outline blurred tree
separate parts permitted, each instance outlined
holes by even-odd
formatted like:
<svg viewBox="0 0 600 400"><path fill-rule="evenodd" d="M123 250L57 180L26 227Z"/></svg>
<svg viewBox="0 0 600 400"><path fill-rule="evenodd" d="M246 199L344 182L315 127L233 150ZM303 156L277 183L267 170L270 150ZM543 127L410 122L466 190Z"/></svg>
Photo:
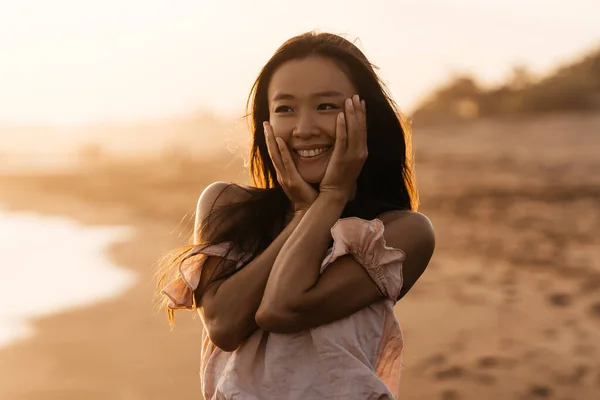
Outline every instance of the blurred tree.
<svg viewBox="0 0 600 400"><path fill-rule="evenodd" d="M513 67L510 74L508 81L508 87L512 90L516 91L523 90L527 88L532 84L533 80L532 75L526 66L518 65Z"/></svg>
<svg viewBox="0 0 600 400"><path fill-rule="evenodd" d="M562 67L543 79L536 80L527 68L521 64L513 67L504 84L485 90L479 87L474 78L467 76L456 76L447 84L436 90L419 105L412 115L415 124L435 124L479 117L533 114L561 111L581 111L600 110L600 48L577 61Z"/></svg>
<svg viewBox="0 0 600 400"><path fill-rule="evenodd" d="M413 119L419 121L426 121L436 123L442 123L457 120L474 118L479 116L480 109L479 104L482 91L476 81L472 77L465 75L457 75L447 84L430 95L413 115Z"/></svg>

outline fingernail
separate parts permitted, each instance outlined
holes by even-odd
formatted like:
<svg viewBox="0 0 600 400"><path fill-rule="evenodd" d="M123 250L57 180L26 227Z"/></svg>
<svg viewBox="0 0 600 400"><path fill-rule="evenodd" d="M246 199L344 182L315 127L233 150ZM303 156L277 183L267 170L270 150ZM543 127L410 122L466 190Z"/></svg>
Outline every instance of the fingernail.
<svg viewBox="0 0 600 400"><path fill-rule="evenodd" d="M347 106L351 107L352 105L352 99L350 98L349 97L346 101Z"/></svg>
<svg viewBox="0 0 600 400"><path fill-rule="evenodd" d="M354 95L353 98L356 102L359 102L359 96L358 95Z"/></svg>

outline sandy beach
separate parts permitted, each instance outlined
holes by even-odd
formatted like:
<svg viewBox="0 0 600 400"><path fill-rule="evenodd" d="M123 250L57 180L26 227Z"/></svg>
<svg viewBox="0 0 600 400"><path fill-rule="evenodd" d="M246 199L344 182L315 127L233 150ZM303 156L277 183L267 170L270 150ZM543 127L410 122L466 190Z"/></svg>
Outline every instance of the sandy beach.
<svg viewBox="0 0 600 400"><path fill-rule="evenodd" d="M421 211L430 217L436 229L437 248L429 268L410 293L395 308L405 334L406 345L401 390L401 399L553 399L594 400L600 397L600 115L580 114L498 121L484 120L441 128L417 129L414 135L418 184L421 196ZM0 398L10 400L49 399L199 399L200 321L189 313L179 313L175 329L170 332L165 315L153 308L154 274L157 260L170 248L188 242L196 200L204 187L217 179L248 183L241 159L228 155L192 162L102 163L69 173L0 176L0 203L7 209L70 217L89 225L132 225L136 232L132 239L109 248L112 261L137 273L139 283L121 296L88 308L73 310L36 321L37 336L0 349ZM48 269L62 260L48 260Z"/></svg>

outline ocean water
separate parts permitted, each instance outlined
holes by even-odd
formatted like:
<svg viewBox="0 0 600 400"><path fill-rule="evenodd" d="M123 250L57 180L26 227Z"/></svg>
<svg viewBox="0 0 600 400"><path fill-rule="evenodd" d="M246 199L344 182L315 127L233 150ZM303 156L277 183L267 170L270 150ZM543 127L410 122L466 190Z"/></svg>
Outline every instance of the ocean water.
<svg viewBox="0 0 600 400"><path fill-rule="evenodd" d="M106 255L106 250L111 244L125 240L133 234L133 229L125 226L90 227L66 218L42 216L31 213L8 213L0 207L0 346L5 346L15 341L25 339L36 333L32 324L32 319L70 309L86 307L118 295L131 286L136 280L136 273L113 264Z"/></svg>

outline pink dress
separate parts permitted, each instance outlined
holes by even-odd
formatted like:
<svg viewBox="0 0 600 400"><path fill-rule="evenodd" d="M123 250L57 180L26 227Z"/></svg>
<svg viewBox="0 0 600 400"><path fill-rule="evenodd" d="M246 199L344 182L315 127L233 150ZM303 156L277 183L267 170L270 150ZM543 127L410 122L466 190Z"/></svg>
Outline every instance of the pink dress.
<svg viewBox="0 0 600 400"><path fill-rule="evenodd" d="M321 273L340 256L351 254L365 268L385 298L347 317L322 326L291 334L275 334L258 329L234 352L224 352L210 341L207 331L203 328L200 374L204 399L215 400L229 399L252 400L285 399L306 400L343 399L347 400L388 399L397 398L401 367L403 344L403 336L393 310L402 286L402 266L406 256L402 250L386 246L383 234L385 225L378 219L369 221L354 217L340 219L331 229L334 244L327 252L321 266ZM221 244L207 247L194 262L184 263L180 269L180 276L165 287L163 293L170 298L169 307L173 309L194 309L193 292L199 283L202 265L207 256L223 256L228 245ZM239 260L244 255L239 253L230 259Z"/></svg>

